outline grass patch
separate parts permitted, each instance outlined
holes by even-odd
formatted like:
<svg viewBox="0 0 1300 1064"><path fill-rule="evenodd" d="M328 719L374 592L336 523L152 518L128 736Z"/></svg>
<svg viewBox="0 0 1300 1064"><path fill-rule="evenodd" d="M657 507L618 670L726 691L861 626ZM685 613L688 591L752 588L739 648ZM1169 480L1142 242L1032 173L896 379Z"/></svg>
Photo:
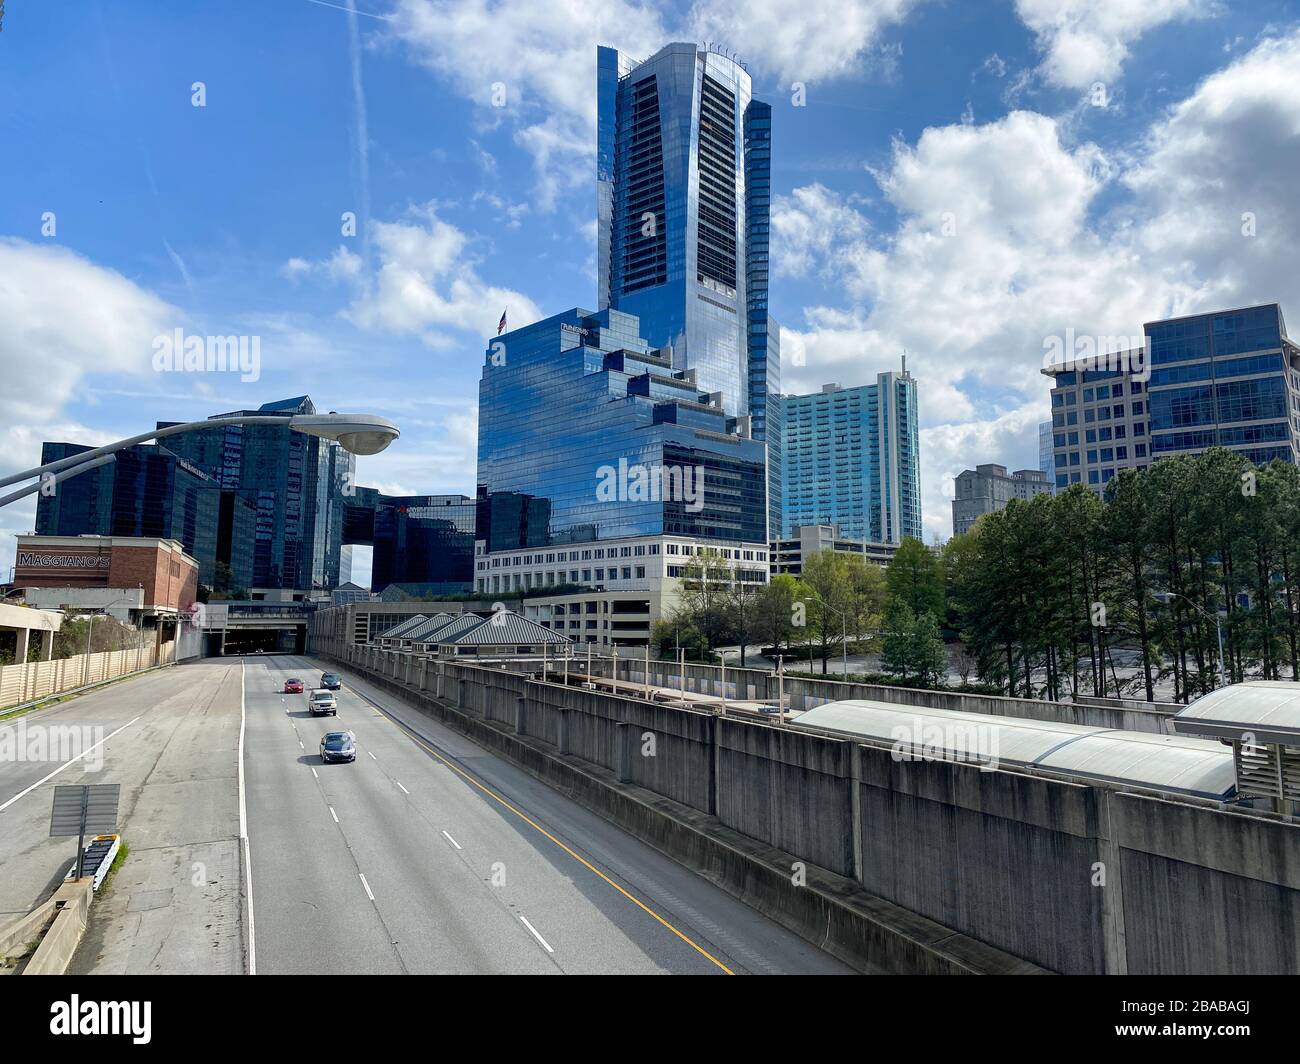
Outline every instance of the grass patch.
<svg viewBox="0 0 1300 1064"><path fill-rule="evenodd" d="M102 896L106 894L112 883L118 870L129 854L129 845L119 839L119 849L107 874L102 882L98 893Z"/></svg>

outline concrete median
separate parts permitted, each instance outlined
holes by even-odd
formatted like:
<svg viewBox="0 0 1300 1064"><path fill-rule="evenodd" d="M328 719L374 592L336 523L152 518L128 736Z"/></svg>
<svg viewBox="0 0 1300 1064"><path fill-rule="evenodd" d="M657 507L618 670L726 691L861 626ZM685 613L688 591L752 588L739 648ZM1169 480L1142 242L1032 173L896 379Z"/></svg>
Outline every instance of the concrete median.
<svg viewBox="0 0 1300 1064"><path fill-rule="evenodd" d="M84 934L93 895L91 878L85 877L61 886L48 904L53 905L58 911L24 971L24 975L61 975L65 973Z"/></svg>

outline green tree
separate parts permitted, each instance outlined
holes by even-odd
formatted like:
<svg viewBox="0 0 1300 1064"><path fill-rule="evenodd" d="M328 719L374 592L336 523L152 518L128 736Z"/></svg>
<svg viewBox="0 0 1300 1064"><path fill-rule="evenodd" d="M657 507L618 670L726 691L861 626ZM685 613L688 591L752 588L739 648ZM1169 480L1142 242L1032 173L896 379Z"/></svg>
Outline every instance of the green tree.
<svg viewBox="0 0 1300 1064"><path fill-rule="evenodd" d="M940 559L919 540L912 537L904 537L890 562L886 576L888 594L890 601L901 601L916 615L928 610L938 618L945 614L944 576Z"/></svg>

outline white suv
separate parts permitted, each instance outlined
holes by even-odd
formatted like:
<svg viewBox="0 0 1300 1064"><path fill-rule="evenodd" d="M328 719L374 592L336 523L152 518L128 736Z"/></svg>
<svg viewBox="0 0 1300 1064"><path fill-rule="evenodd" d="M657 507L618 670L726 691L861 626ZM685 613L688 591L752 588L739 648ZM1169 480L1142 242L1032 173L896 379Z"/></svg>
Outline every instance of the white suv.
<svg viewBox="0 0 1300 1064"><path fill-rule="evenodd" d="M318 689L312 691L309 697L309 709L312 715L337 715L337 703L334 693L325 689Z"/></svg>

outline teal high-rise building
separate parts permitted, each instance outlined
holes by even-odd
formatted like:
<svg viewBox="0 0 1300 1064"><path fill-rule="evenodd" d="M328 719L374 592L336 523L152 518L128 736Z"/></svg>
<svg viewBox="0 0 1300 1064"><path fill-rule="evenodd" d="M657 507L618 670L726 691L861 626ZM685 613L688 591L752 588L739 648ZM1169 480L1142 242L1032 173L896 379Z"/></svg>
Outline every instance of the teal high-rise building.
<svg viewBox="0 0 1300 1064"><path fill-rule="evenodd" d="M845 537L893 544L905 537L923 538L919 482L919 436L916 382L905 369L877 374L876 384L845 388L830 383L816 394L782 396L783 452L782 537L790 537L798 527L808 525L838 525Z"/></svg>

